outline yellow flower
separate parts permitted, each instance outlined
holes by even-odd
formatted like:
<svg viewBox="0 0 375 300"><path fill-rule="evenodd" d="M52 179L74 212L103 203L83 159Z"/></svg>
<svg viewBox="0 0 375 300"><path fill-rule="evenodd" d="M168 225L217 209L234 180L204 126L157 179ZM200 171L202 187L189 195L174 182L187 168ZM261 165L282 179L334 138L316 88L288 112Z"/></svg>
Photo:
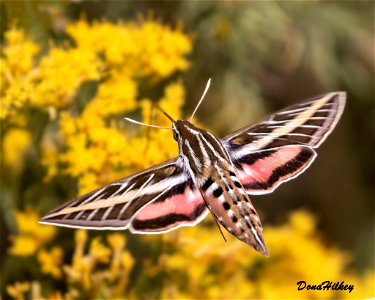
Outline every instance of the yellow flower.
<svg viewBox="0 0 375 300"><path fill-rule="evenodd" d="M131 23L124 23L112 24L108 22L97 22L89 26L86 21L82 20L74 24L69 25L67 31L73 38L80 48L89 49L105 56L105 60L110 68L114 66L118 68L126 64L125 72L134 76L144 76L167 77L177 70L184 70L189 66L185 56L190 53L192 48L190 39L182 33L179 28L172 29L157 22L152 20L141 20L139 24Z"/></svg>
<svg viewBox="0 0 375 300"><path fill-rule="evenodd" d="M125 243L125 238L123 234L115 233L107 235L107 240L112 249L112 259L111 263L110 272L112 278L116 278L118 275L120 271L121 257Z"/></svg>
<svg viewBox="0 0 375 300"><path fill-rule="evenodd" d="M24 31L18 28L13 27L5 33L5 39L6 45L3 49L2 53L6 58L9 65L13 70L18 69L21 75L23 74L31 69L33 65L33 60L35 56L39 51L39 46L35 43L29 39L25 37Z"/></svg>
<svg viewBox="0 0 375 300"><path fill-rule="evenodd" d="M100 62L94 53L80 49L68 49L52 48L47 56L43 57L32 79L35 83L35 87L33 91L30 95L32 104L39 107L43 107L52 105L58 108L70 104L78 88L85 80L96 80L100 79L100 71L101 67Z"/></svg>
<svg viewBox="0 0 375 300"><path fill-rule="evenodd" d="M13 82L8 86L1 86L0 91L1 100L0 105L0 119L9 118L10 115L14 116L16 111L24 106L29 103L29 98L31 93L33 89L33 84L26 79L20 79L19 81ZM1 78L0 82L4 80Z"/></svg>
<svg viewBox="0 0 375 300"><path fill-rule="evenodd" d="M357 276L359 275L352 273L345 277L345 283L348 283L354 285L354 290L350 293L346 292L342 292L340 296L343 299L375 299L375 270L368 270L361 276Z"/></svg>
<svg viewBox="0 0 375 300"><path fill-rule="evenodd" d="M32 210L28 210L24 212L16 211L15 213L15 217L18 228L19 234L11 236L12 243L12 247L10 249L10 253L14 255L21 256L29 256L35 253L35 251L48 242L55 236L56 232L56 228L52 226L49 226L38 224L40 217L38 213Z"/></svg>
<svg viewBox="0 0 375 300"><path fill-rule="evenodd" d="M87 235L87 231L85 230L76 230L75 233L75 243L76 245L73 260L73 264L79 264L80 261L84 254L84 249L88 238Z"/></svg>
<svg viewBox="0 0 375 300"><path fill-rule="evenodd" d="M109 261L110 253L111 255L110 249L103 244L101 243L99 238L96 238L91 241L91 243L89 253L90 257L91 257L96 261L100 262L105 263Z"/></svg>
<svg viewBox="0 0 375 300"><path fill-rule="evenodd" d="M3 141L2 146L2 152L4 160L4 163L10 167L17 169L22 165L24 155L30 145L31 140L31 136L30 132L24 129L16 128L11 128L6 134Z"/></svg>
<svg viewBox="0 0 375 300"><path fill-rule="evenodd" d="M62 277L62 270L61 266L63 258L63 250L59 247L53 247L50 252L43 250L39 251L38 256L38 260L41 265L41 269L42 273L46 274L50 274L54 278L58 279Z"/></svg>
<svg viewBox="0 0 375 300"><path fill-rule="evenodd" d="M27 101L29 94L28 86L25 82L24 78L32 69L35 56L39 50L39 47L33 42L25 37L24 31L14 27L5 33L5 44L1 52L2 57L0 62L1 66L0 71L0 94L1 100L0 119L4 119L15 112L17 108L22 107Z"/></svg>
<svg viewBox="0 0 375 300"><path fill-rule="evenodd" d="M126 251L121 254L121 264L125 271L126 270L128 272L131 270L134 264L134 259L129 252Z"/></svg>
<svg viewBox="0 0 375 300"><path fill-rule="evenodd" d="M299 231L301 234L306 235L312 234L314 232L316 225L315 221L312 215L306 211L297 211L292 214L289 218L292 227Z"/></svg>
<svg viewBox="0 0 375 300"><path fill-rule="evenodd" d="M114 234L110 234L107 236L107 240L109 244L112 248L112 249L116 250L118 249L122 250L124 248L125 244L125 238L124 234L116 233L112 233Z"/></svg>
<svg viewBox="0 0 375 300"><path fill-rule="evenodd" d="M62 300L66 299L61 295L61 293L57 291L53 293L48 295L46 298L48 300Z"/></svg>
<svg viewBox="0 0 375 300"><path fill-rule="evenodd" d="M33 236L29 236L21 235L19 236L13 236L11 237L12 243L12 245L10 249L10 253L17 256L30 256L34 254L38 248L38 245L35 241Z"/></svg>
<svg viewBox="0 0 375 300"><path fill-rule="evenodd" d="M137 106L136 100L137 92L137 86L135 81L125 75L125 74L115 70L108 79L100 85L96 97L89 103L85 109L85 113L88 117L97 116L105 117L111 114L118 114L134 110Z"/></svg>
<svg viewBox="0 0 375 300"><path fill-rule="evenodd" d="M94 190L97 188L98 188L98 177L95 172L90 171L86 171L88 172L83 173L79 179L79 183L78 187L79 187L80 194L84 194Z"/></svg>
<svg viewBox="0 0 375 300"><path fill-rule="evenodd" d="M6 289L8 294L14 299L17 300L21 300L25 299L25 293L29 291L30 289L30 284L26 282L20 282L16 281L13 285L8 285Z"/></svg>
<svg viewBox="0 0 375 300"><path fill-rule="evenodd" d="M40 219L40 215L35 210L30 209L23 212L19 211L15 211L15 217L18 228L20 234L26 234L34 236L38 243L44 244L51 240L55 236L56 232L56 227L43 225L38 223Z"/></svg>
<svg viewBox="0 0 375 300"><path fill-rule="evenodd" d="M51 105L58 108L71 103L73 97L82 83L88 80L97 80L101 78L102 65L96 54L89 50L72 48L65 49L52 47L47 55L43 56L38 65L34 64L35 55L40 50L36 44L25 38L23 30L12 29L6 33L6 43L2 50L1 69L1 108L0 118L4 118L13 113L18 109L26 105L34 106L48 110Z"/></svg>

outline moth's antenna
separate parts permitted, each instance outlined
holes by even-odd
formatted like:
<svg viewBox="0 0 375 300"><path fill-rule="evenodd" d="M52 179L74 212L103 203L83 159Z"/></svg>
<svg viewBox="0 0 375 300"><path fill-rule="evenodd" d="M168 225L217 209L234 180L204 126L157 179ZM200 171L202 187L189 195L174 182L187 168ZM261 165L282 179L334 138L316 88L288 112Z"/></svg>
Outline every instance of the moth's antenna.
<svg viewBox="0 0 375 300"><path fill-rule="evenodd" d="M173 122L171 123L176 123L176 121L168 114L164 111L163 110L164 115L170 120Z"/></svg>
<svg viewBox="0 0 375 300"><path fill-rule="evenodd" d="M167 113L156 103L153 105L162 112L172 123L176 123L176 121Z"/></svg>
<svg viewBox="0 0 375 300"><path fill-rule="evenodd" d="M126 118L128 117L124 118L126 121L140 125L149 127L153 128L164 129L173 129L170 127L160 126L148 124L137 121L130 118Z"/></svg>
<svg viewBox="0 0 375 300"><path fill-rule="evenodd" d="M190 122L192 120L197 110L204 98L210 86L211 78L209 78L208 83L207 81L206 87L202 95L200 100L196 106L190 118Z"/></svg>

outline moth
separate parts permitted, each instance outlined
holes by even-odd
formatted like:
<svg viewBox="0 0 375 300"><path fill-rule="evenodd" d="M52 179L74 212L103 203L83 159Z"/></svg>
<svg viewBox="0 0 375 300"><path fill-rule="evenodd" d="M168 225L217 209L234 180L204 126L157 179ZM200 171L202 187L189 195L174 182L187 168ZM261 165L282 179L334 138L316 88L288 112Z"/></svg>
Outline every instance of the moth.
<svg viewBox="0 0 375 300"><path fill-rule="evenodd" d="M259 216L250 199L249 195L261 195L271 193L281 184L298 176L308 168L316 157L315 148L319 147L336 125L344 109L346 98L346 92L331 92L288 107L272 115L260 123L245 127L220 139L209 132L194 126L190 121L173 119L165 113L172 123L173 135L179 146L179 156L128 177L121 179L75 199L51 211L41 219L40 223L77 228L108 230L128 229L131 233L156 234L167 232L183 226L194 226L203 220L210 211L215 220L236 237L264 255L269 256L264 240L262 226ZM192 118L209 87L209 83L192 116Z"/></svg>

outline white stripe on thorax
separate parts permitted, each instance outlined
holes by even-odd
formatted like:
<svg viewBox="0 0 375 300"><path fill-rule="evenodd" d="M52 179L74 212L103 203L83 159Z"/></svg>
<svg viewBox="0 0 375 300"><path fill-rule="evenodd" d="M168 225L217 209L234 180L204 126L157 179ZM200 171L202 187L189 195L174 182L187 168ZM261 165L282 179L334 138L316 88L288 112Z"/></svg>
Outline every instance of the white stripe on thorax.
<svg viewBox="0 0 375 300"><path fill-rule="evenodd" d="M197 156L195 152L192 148L188 140L186 140L188 139L184 140L185 145L187 146L190 152L191 156L192 157L196 167L201 173L202 169L202 165Z"/></svg>
<svg viewBox="0 0 375 300"><path fill-rule="evenodd" d="M203 139L202 140L208 147L214 155L216 157L220 160L225 160L225 158L223 158L221 154L219 154L209 141L207 141L205 137L202 134L199 138Z"/></svg>
<svg viewBox="0 0 375 300"><path fill-rule="evenodd" d="M217 139L214 135L209 132L207 132L211 137L211 138L215 140L222 151L225 155L227 160L229 160L231 163L231 159L229 155L219 139Z"/></svg>

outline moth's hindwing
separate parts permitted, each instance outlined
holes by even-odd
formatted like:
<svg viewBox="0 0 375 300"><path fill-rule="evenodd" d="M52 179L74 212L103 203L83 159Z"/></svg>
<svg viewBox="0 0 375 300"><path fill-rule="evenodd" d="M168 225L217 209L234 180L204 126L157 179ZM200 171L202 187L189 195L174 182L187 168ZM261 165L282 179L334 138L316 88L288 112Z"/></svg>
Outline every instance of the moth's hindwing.
<svg viewBox="0 0 375 300"><path fill-rule="evenodd" d="M182 226L192 226L198 223L206 217L208 213L205 203L202 198L201 194L199 190L192 188L190 184L185 184L173 188L172 190L174 190L168 198L161 198L151 202L140 209L131 220L129 230L134 233L158 233L167 232Z"/></svg>
<svg viewBox="0 0 375 300"><path fill-rule="evenodd" d="M312 163L316 156L316 152L311 148L304 146L285 146L277 148L260 151L246 155L235 161L236 171L237 176L243 186L249 194L263 194L270 193L278 187L282 183L292 179L299 175Z"/></svg>
<svg viewBox="0 0 375 300"><path fill-rule="evenodd" d="M344 109L346 98L345 92L334 92L314 98L308 101L293 105L274 114L264 121L254 125L243 128L229 135L223 140L223 144L230 155L238 176L241 182L249 194L263 194L271 192L282 183L296 177L304 171L317 156L313 148L319 147L336 125Z"/></svg>

